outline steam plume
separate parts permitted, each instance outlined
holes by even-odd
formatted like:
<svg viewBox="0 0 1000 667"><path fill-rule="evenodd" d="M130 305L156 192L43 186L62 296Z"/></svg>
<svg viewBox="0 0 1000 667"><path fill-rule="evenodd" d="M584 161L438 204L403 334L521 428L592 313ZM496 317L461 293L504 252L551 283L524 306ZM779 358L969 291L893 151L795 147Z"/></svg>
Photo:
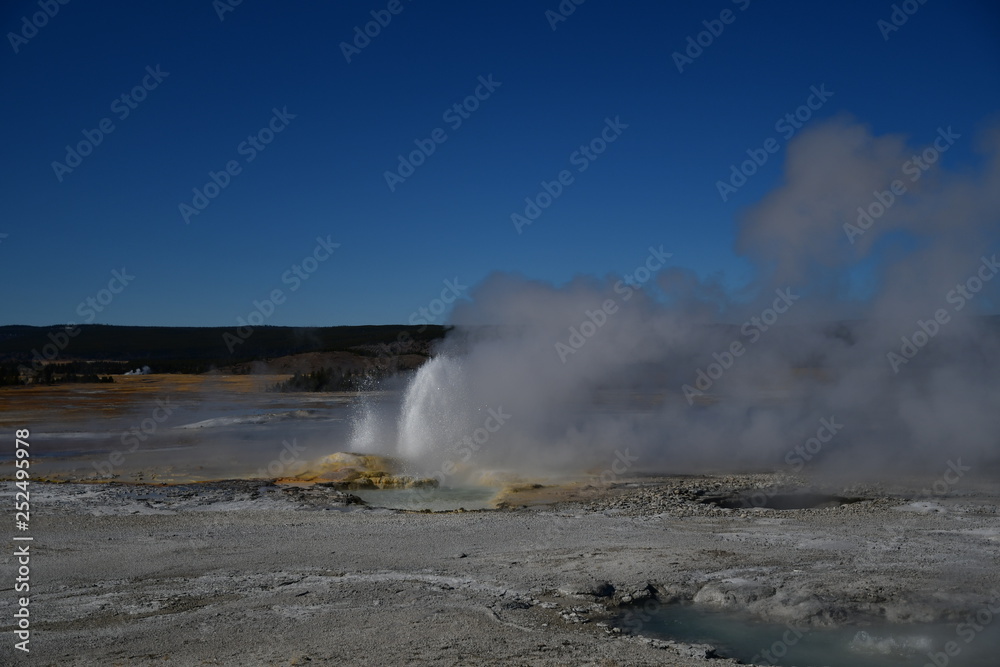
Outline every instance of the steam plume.
<svg viewBox="0 0 1000 667"><path fill-rule="evenodd" d="M783 183L740 216L736 249L755 265L754 280L733 290L668 262L641 288L616 277L581 277L560 288L503 272L489 276L453 314L456 332L410 385L398 423L401 454L438 463L458 454L481 466L541 470L607 468L626 450L638 469L669 470L759 468L849 472L874 477L891 470L943 471L959 457L965 466L995 465L1000 453L1000 391L994 375L1000 352L997 313L996 249L1000 227L1000 132L992 128L975 144L983 156L974 167L943 168L954 145L974 141L970 128L940 127L924 146L895 135L881 136L843 116L802 132L788 147ZM481 428L490 407L510 414L510 419L473 452L461 450L463 439ZM637 239L637 253L655 250L664 239ZM681 261L685 249L667 247Z"/></svg>

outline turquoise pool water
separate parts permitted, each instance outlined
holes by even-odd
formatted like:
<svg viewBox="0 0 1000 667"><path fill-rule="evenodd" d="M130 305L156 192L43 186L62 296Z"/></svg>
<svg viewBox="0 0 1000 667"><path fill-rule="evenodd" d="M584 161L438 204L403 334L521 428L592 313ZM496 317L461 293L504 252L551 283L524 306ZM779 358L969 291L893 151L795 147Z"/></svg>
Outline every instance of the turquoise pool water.
<svg viewBox="0 0 1000 667"><path fill-rule="evenodd" d="M748 615L705 608L691 604L662 605L653 602L626 610L615 620L615 624L636 634L715 646L719 655L755 664L806 667L997 667L1000 663L1000 617L1000 603L970 615L961 622L933 624L891 624L883 622L864 623L832 629L800 627L761 622Z"/></svg>

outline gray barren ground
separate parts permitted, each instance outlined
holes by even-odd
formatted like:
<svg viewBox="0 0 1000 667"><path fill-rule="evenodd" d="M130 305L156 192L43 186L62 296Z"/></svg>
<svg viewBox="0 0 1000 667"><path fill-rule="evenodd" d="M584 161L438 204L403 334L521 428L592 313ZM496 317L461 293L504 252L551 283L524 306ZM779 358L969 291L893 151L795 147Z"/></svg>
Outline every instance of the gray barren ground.
<svg viewBox="0 0 1000 667"><path fill-rule="evenodd" d="M338 492L301 493L264 483L238 482L163 488L120 485L33 484L32 663L38 665L299 665L303 664L708 665L707 649L643 638L641 622L632 636L612 632L603 620L613 613L678 599L745 609L765 618L817 625L837 624L857 614L870 614L901 621L948 619L981 606L1000 585L1000 522L996 492L974 488L945 499L877 488L851 489L858 502L798 510L727 508L705 501L785 480L768 475L638 479L589 500L486 512L410 513L360 507ZM14 572L14 558L3 556L4 571ZM13 496L13 484L4 483L4 496ZM714 665L736 664L712 658Z"/></svg>

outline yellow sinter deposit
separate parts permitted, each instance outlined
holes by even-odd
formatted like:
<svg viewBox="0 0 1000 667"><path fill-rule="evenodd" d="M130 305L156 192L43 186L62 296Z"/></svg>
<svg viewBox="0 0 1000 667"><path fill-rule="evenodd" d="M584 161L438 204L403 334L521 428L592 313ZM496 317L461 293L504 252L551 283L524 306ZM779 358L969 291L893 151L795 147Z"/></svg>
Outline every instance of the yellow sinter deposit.
<svg viewBox="0 0 1000 667"><path fill-rule="evenodd" d="M338 452L319 459L309 470L293 478L284 479L278 481L289 483L306 482L315 483L319 482L334 483L340 488L349 490L370 489L394 489L438 486L438 480L430 478L419 478L409 475L401 474L402 464L394 458L379 455Z"/></svg>

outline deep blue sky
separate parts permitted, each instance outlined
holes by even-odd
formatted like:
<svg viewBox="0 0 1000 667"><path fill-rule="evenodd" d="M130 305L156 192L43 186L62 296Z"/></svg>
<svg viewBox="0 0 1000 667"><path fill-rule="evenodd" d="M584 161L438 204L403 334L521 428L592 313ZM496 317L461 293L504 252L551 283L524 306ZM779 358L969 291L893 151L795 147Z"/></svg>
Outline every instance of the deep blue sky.
<svg viewBox="0 0 1000 667"><path fill-rule="evenodd" d="M411 313L439 296L446 278L471 286L497 269L561 284L580 274L626 273L645 258L648 246L662 244L675 263L705 274L723 272L733 284L745 280L750 265L733 251L737 215L780 181L783 149L726 204L714 188L732 164L776 133L774 122L806 101L811 86L823 84L835 94L816 114L817 119L848 112L880 133L904 133L923 146L942 124L973 133L1000 110L1000 11L990 2L929 0L886 42L875 23L891 14L890 2L815 3L746 1L616 3L588 0L553 31L544 14L559 2L431 3L402 1L403 10L348 64L339 46L388 1L283 3L245 0L221 21L211 0L88 3L78 0L65 5L16 52L5 37L0 68L5 94L0 253L0 322L43 325L82 320L76 306L106 286L113 270L124 268L136 278L94 321L138 325L231 325L276 287L288 296L267 324L324 325L406 322ZM518 235L509 218L546 181L569 167L576 180L534 224ZM439 126L449 138L393 193L382 174ZM205 210L185 224L177 208L231 159L243 169ZM570 153L600 134L605 118L618 116L629 128L582 174L569 165ZM680 74L670 56L728 7L736 19ZM116 127L76 169L57 180L52 165L106 117ZM314 249L320 234L342 245L295 293L280 277ZM502 85L455 131L441 113L475 91L478 76L491 76ZM250 164L236 147L270 121L275 106L297 116ZM157 65L169 75L123 120L110 106ZM22 17L39 11L37 2L5 2L0 14L4 34L22 31ZM959 144L944 159L958 165L974 160L972 141Z"/></svg>

